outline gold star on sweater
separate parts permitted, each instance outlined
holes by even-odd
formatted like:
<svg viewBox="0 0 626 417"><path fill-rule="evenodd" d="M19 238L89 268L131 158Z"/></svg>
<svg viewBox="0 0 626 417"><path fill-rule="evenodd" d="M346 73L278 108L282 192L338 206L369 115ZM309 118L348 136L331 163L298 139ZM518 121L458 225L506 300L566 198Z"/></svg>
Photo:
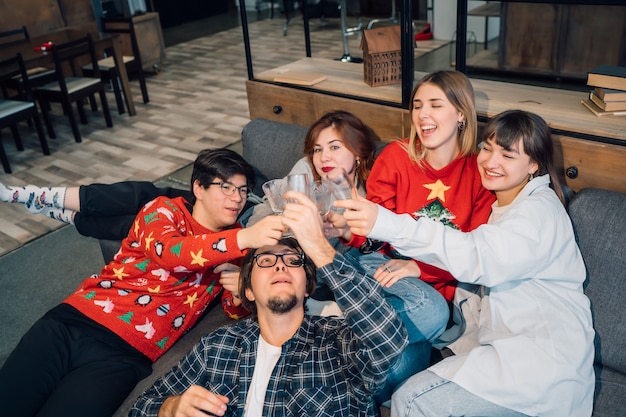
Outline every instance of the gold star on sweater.
<svg viewBox="0 0 626 417"><path fill-rule="evenodd" d="M149 236L145 238L145 249L147 252L150 248L150 244L156 239L153 237L153 233L151 232Z"/></svg>
<svg viewBox="0 0 626 417"><path fill-rule="evenodd" d="M183 303L186 304L187 304L192 308L194 303L198 300L197 292L196 292L192 295L194 296L187 296L187 300Z"/></svg>
<svg viewBox="0 0 626 417"><path fill-rule="evenodd" d="M449 190L451 187L445 185L439 178L435 183L427 184L423 186L431 191L427 198L429 200L436 198L439 198L443 202L445 202L445 191Z"/></svg>
<svg viewBox="0 0 626 417"><path fill-rule="evenodd" d="M209 260L207 259L202 257L203 251L203 249L200 249L199 252L195 253L193 251L189 251L193 259L191 263L193 266L193 264L197 264L202 267L205 265L203 264Z"/></svg>
<svg viewBox="0 0 626 417"><path fill-rule="evenodd" d="M113 272L116 278L120 279L118 280L123 280L124 277L128 277L130 275L123 272L124 271L124 267L121 268L117 269L118 268L113 268Z"/></svg>

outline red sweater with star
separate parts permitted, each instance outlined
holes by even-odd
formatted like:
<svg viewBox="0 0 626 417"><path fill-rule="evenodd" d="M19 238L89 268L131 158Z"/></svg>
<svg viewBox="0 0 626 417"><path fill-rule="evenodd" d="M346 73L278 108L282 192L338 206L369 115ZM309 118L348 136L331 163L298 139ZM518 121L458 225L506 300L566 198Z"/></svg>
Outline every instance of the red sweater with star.
<svg viewBox="0 0 626 417"><path fill-rule="evenodd" d="M409 158L406 148L408 138L387 145L376 160L370 175L367 180L367 198L399 214L410 213L415 219L419 216L428 217L465 232L472 230L487 221L496 196L482 186L475 155L459 157L442 169L436 170L425 161L421 167ZM431 284L450 302L453 298L457 282L449 272L427 264L417 261L421 271L421 279ZM366 239L361 236L353 236L348 245L359 247ZM389 255L391 250L387 247L383 248Z"/></svg>
<svg viewBox="0 0 626 417"><path fill-rule="evenodd" d="M154 361L168 350L198 319L213 300L221 295L223 308L230 318L239 318L249 314L244 308L232 306L232 294L219 285L219 274L213 273L213 267L226 262L238 264L244 253L238 248L236 235L241 226L237 224L228 230L213 232L205 228L194 219L187 204L183 198L158 197L143 207L136 218L132 229L113 260L101 270L100 274L89 277L64 302L71 305L90 318L111 330L135 348Z"/></svg>

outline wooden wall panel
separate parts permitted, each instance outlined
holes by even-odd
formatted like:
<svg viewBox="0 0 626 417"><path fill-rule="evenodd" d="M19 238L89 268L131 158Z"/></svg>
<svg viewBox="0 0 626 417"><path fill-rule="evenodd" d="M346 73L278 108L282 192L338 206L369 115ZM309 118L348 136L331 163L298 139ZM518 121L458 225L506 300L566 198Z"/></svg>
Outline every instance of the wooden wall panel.
<svg viewBox="0 0 626 417"><path fill-rule="evenodd" d="M502 40L503 44L500 53L500 65L502 69L521 70L527 70L535 72L554 72L556 68L556 52L559 38L560 18L560 10L558 5L547 4L503 3L503 22L501 27L504 35Z"/></svg>
<svg viewBox="0 0 626 417"><path fill-rule="evenodd" d="M95 19L92 6L90 0L58 0L60 9L62 13L64 20L66 26L78 26L92 23L95 24Z"/></svg>
<svg viewBox="0 0 626 417"><path fill-rule="evenodd" d="M22 26L26 26L30 34L34 36L52 31L56 29L61 28L65 25L59 4L56 0L0 0L0 31L11 30Z"/></svg>
<svg viewBox="0 0 626 417"><path fill-rule="evenodd" d="M565 22L565 31L560 51L562 55L560 59L562 63L560 74L567 76L573 76L585 78L588 71L598 65L605 65L626 66L626 6L607 6L571 5L567 7L567 18Z"/></svg>

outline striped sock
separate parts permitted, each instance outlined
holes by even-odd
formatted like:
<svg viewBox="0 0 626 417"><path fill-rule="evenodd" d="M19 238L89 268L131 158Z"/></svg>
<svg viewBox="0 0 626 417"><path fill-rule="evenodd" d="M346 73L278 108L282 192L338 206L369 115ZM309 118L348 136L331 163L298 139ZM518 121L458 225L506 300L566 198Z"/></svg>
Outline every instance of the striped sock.
<svg viewBox="0 0 626 417"><path fill-rule="evenodd" d="M74 224L74 216L76 212L73 210L61 208L47 207L42 209L41 213L51 218L61 221L65 223Z"/></svg>
<svg viewBox="0 0 626 417"><path fill-rule="evenodd" d="M46 207L53 207L58 209L63 208L64 204L65 195L67 187L40 187L32 185L22 186L8 186L0 183L0 201L4 201L14 203L20 203L24 204L27 210L34 214L39 213Z"/></svg>

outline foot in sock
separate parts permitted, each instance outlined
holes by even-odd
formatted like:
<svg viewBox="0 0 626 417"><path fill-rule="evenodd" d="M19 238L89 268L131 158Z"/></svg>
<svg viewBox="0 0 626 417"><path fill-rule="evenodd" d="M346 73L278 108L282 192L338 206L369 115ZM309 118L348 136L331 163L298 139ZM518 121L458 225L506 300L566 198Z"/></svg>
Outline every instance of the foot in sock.
<svg viewBox="0 0 626 417"><path fill-rule="evenodd" d="M8 186L0 183L0 201L4 201L14 203L23 203L28 211L35 214L40 213L45 207L51 207L59 209L63 208L66 189L65 187L38 187L33 185L21 186Z"/></svg>
<svg viewBox="0 0 626 417"><path fill-rule="evenodd" d="M76 212L72 210L68 209L50 207L46 207L42 209L41 213L53 219L61 221L65 223L74 224L74 216Z"/></svg>

